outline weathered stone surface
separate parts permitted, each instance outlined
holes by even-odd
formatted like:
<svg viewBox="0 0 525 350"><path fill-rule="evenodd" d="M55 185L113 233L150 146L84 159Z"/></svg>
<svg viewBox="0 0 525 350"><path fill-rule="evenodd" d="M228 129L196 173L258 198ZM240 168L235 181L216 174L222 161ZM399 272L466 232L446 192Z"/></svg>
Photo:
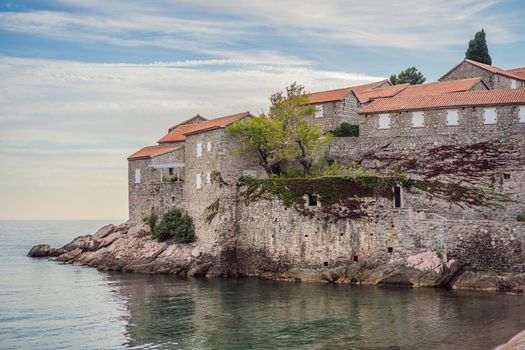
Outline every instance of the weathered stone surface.
<svg viewBox="0 0 525 350"><path fill-rule="evenodd" d="M113 224L109 224L105 226L104 226L100 229L93 235L93 239L98 240L104 239L106 236L115 231L115 227Z"/></svg>
<svg viewBox="0 0 525 350"><path fill-rule="evenodd" d="M50 255L51 247L47 244L40 244L33 246L29 252L28 252L27 256L32 257L47 257Z"/></svg>

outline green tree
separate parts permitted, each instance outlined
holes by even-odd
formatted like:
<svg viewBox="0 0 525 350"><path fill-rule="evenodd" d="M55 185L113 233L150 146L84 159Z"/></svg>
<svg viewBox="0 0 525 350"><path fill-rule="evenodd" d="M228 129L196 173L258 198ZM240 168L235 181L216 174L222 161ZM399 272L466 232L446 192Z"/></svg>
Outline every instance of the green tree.
<svg viewBox="0 0 525 350"><path fill-rule="evenodd" d="M195 231L192 219L188 214L182 212L180 209L174 208L164 214L160 222L154 226L151 237L159 241L164 241L172 238L179 243L190 243L196 241Z"/></svg>
<svg viewBox="0 0 525 350"><path fill-rule="evenodd" d="M308 104L308 96L303 86L294 83L286 88L286 93L280 92L274 94L270 97L271 107L270 105L269 117L277 122L282 129L285 143L279 150L282 152L283 158L296 160L303 168L303 176L310 176L312 167L316 161L321 161L324 150L324 146L333 138L329 132L324 135L319 125L309 123L306 117L314 115L317 110L314 106Z"/></svg>
<svg viewBox="0 0 525 350"><path fill-rule="evenodd" d="M474 39L470 40L468 48L465 54L465 58L473 60L482 63L492 65L492 60L488 48L486 40L486 36L483 28L482 30L476 33Z"/></svg>
<svg viewBox="0 0 525 350"><path fill-rule="evenodd" d="M282 132L282 127L279 122L263 115L252 118L244 118L235 122L227 128L228 131L237 136L240 142L240 147L237 151L241 154L256 153L259 158L259 163L265 170L268 176L270 176L275 173L280 174L280 169L277 165L281 159L279 149L284 142L284 135Z"/></svg>
<svg viewBox="0 0 525 350"><path fill-rule="evenodd" d="M394 85L403 84L407 83L412 85L423 84L426 80L425 76L414 67L410 67L400 72L399 75L393 74L389 77L390 82Z"/></svg>

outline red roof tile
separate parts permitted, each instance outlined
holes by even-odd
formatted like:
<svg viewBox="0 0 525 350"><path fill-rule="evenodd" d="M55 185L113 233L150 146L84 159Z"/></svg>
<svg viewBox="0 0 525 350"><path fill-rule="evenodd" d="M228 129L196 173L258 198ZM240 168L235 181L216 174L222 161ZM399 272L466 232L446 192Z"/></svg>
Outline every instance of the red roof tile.
<svg viewBox="0 0 525 350"><path fill-rule="evenodd" d="M523 68L518 68L507 70L509 72L519 77L524 80L525 80L525 67L521 67Z"/></svg>
<svg viewBox="0 0 525 350"><path fill-rule="evenodd" d="M479 76L478 78L474 78L430 83L415 85L411 85L396 95L397 97L404 96L411 96L428 95L448 93L455 92L468 91L474 87L478 83L482 80Z"/></svg>
<svg viewBox="0 0 525 350"><path fill-rule="evenodd" d="M158 141L158 143L162 143L181 142L185 140L186 135L200 132L208 130L226 126L231 123L237 120L247 116L252 115L248 112L243 112L237 114L209 120L197 124L181 125L177 126L169 131L169 132Z"/></svg>
<svg viewBox="0 0 525 350"><path fill-rule="evenodd" d="M182 148L179 146L147 146L142 148L128 157L127 159L130 160L134 160L144 158L150 158L156 156L176 150Z"/></svg>
<svg viewBox="0 0 525 350"><path fill-rule="evenodd" d="M383 88L368 90L361 93L356 94L358 98L361 103L367 102L372 99L390 97L395 96L411 85L408 84L399 84Z"/></svg>
<svg viewBox="0 0 525 350"><path fill-rule="evenodd" d="M480 106L486 106L512 104L525 104L525 88L517 89L503 89L459 92L435 95L427 95L396 97L375 100L370 104L359 111L360 114L371 113L375 113L392 112L410 110L437 109L442 108Z"/></svg>
<svg viewBox="0 0 525 350"><path fill-rule="evenodd" d="M328 102L339 101L344 99L349 93L353 91L357 95L365 91L373 89L389 81L387 80L380 81L356 86L338 89L311 93L309 96L308 104L315 104Z"/></svg>

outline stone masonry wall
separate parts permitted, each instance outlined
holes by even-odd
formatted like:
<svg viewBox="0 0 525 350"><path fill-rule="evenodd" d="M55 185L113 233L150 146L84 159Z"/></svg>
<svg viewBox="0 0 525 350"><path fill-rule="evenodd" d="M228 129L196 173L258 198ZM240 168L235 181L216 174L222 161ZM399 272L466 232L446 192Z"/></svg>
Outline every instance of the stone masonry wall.
<svg viewBox="0 0 525 350"><path fill-rule="evenodd" d="M246 170L256 177L261 177L265 171L258 165L256 156L240 157L234 152L238 146L233 137L225 129L221 128L186 136L186 180L184 186L184 192L188 213L193 218L199 243L214 253L226 248L225 243L236 234L236 210L235 205L236 195L234 184ZM218 201L217 213L211 220L207 220L212 211L207 209ZM202 157L197 157L197 143L202 143L203 151ZM202 188L198 189L196 185L197 174L201 174L202 180ZM211 142L211 151L207 152L207 142ZM206 182L208 172L212 178L210 183ZM220 174L220 178L213 177L213 173Z"/></svg>
<svg viewBox="0 0 525 350"><path fill-rule="evenodd" d="M129 218L137 223L153 211L159 214L161 214L173 207L184 207L183 188L183 181L178 181L172 182L167 169L155 169L150 165L165 163L184 163L184 149L180 149L172 152L166 153L157 157L133 160L128 162L129 214ZM140 175L141 179L140 183L135 183L135 170L140 168ZM184 167L178 172L184 180ZM176 174L175 168L174 174Z"/></svg>
<svg viewBox="0 0 525 350"><path fill-rule="evenodd" d="M317 118L313 116L306 118L311 123L320 125L323 131L329 131L334 129L339 126L343 121L352 124L358 124L358 117L357 113L358 109L358 102L355 96L351 92L341 101L330 102L322 104L323 108L323 117Z"/></svg>
<svg viewBox="0 0 525 350"><path fill-rule="evenodd" d="M484 135L499 131L500 132L516 132L521 131L525 132L525 123L519 121L519 105L507 105L505 106L495 106L497 115L497 124L484 124L484 107L451 108L450 110L454 110L458 111L459 119L459 125L455 126L451 126L447 125L447 109L443 109L427 110L423 111L424 121L424 127L412 127L412 112L403 112L389 113L391 120L391 127L388 129L379 129L379 114L374 114L360 115L360 135L364 137L379 137L390 138L398 136L410 136L427 135L476 133Z"/></svg>
<svg viewBox="0 0 525 350"><path fill-rule="evenodd" d="M353 262L386 263L430 250L439 252L448 258L454 258L465 264L472 270L507 272L525 272L525 224L513 222L483 221L461 221L430 219L426 218L425 214L407 209L392 209L383 211L365 219L327 222L317 217L307 218L292 209L286 209L277 201L262 201L255 203L240 203L238 212L239 232L237 247L239 262L245 273L255 273L263 271L284 271L292 267L313 268L332 267Z"/></svg>

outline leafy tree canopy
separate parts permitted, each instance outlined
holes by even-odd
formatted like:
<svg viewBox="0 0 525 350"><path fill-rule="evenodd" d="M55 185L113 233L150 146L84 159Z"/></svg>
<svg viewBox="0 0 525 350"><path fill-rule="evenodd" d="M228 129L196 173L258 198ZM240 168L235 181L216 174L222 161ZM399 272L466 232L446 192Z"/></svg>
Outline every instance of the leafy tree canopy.
<svg viewBox="0 0 525 350"><path fill-rule="evenodd" d="M389 77L390 82L394 85L403 84L407 83L412 85L423 84L426 80L425 76L414 67L411 67L406 69L399 73L399 75L393 74Z"/></svg>
<svg viewBox="0 0 525 350"><path fill-rule="evenodd" d="M468 48L465 54L466 58L482 63L492 65L492 60L488 48L486 40L486 36L483 28L482 30L476 33L474 39L470 40Z"/></svg>

